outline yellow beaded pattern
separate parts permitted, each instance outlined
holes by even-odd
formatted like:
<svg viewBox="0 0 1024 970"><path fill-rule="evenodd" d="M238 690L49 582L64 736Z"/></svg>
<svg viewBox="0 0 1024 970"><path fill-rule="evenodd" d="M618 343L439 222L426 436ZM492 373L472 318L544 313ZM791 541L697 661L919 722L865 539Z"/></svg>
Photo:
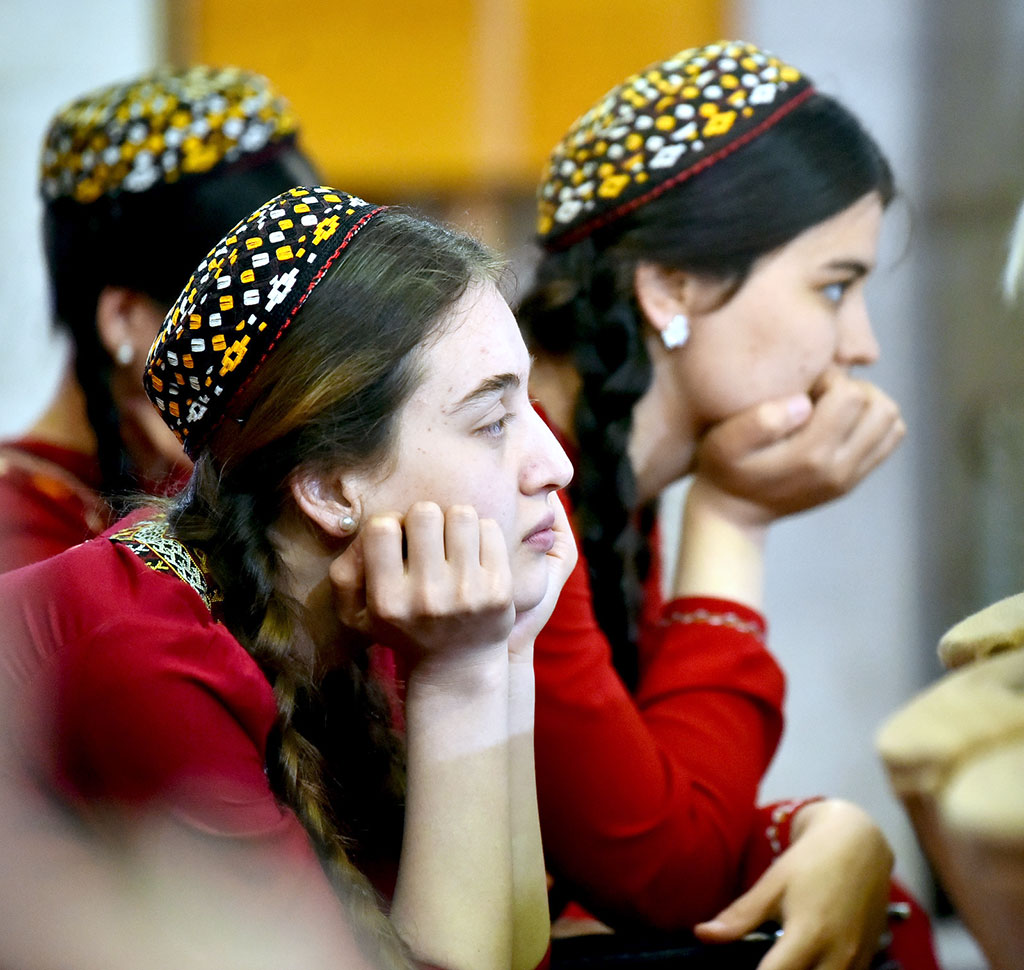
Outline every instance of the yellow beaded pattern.
<svg viewBox="0 0 1024 970"><path fill-rule="evenodd" d="M364 226L385 208L328 186L298 187L282 192L237 224L212 250L198 267L168 314L148 356L143 382L147 395L192 457L222 420L229 404L288 329L294 316L331 265Z"/></svg>
<svg viewBox="0 0 1024 970"><path fill-rule="evenodd" d="M66 106L54 118L45 137L41 162L41 191L46 200L69 198L83 204L121 191L142 192L161 182L170 183L190 174L207 172L222 161L230 162L249 154L254 154L296 133L299 124L289 105L262 76L233 67L221 68L194 66L180 71L164 70L95 91Z"/></svg>
<svg viewBox="0 0 1024 970"><path fill-rule="evenodd" d="M632 76L610 91L576 121L550 155L538 195L537 233L549 249L567 245L703 168L756 135L813 91L809 80L796 69L754 45L741 41L723 41L702 47L687 49Z"/></svg>

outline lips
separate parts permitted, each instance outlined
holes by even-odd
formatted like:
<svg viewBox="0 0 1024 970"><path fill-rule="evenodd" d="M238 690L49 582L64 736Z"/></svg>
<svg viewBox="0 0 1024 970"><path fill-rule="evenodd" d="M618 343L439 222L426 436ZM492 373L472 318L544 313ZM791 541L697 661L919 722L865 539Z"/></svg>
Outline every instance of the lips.
<svg viewBox="0 0 1024 970"><path fill-rule="evenodd" d="M554 527L555 518L553 514L548 514L529 532L525 535L522 541L526 542L539 535L550 531Z"/></svg>
<svg viewBox="0 0 1024 970"><path fill-rule="evenodd" d="M555 522L555 515L547 514L521 539L525 545L536 546L547 553L555 543L555 535L553 530Z"/></svg>

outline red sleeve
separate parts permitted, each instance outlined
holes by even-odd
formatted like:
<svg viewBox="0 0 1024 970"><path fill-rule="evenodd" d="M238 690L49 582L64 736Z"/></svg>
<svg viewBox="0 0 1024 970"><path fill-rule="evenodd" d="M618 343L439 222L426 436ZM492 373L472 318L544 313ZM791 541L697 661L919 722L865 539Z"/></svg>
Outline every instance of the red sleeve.
<svg viewBox="0 0 1024 970"><path fill-rule="evenodd" d="M781 801L758 807L756 812L745 859L741 890L750 888L778 856L790 846L792 825L795 815L805 806L822 800L822 796L813 796L805 798Z"/></svg>
<svg viewBox="0 0 1024 970"><path fill-rule="evenodd" d="M60 479L35 473L14 463L11 448L0 452L0 574L48 558L96 535L106 524L105 518L99 517L97 511L102 505L94 494L90 503L86 489L77 491Z"/></svg>
<svg viewBox="0 0 1024 970"><path fill-rule="evenodd" d="M781 736L784 682L781 670L764 645L762 617L741 605L713 599L679 599L663 607L662 622L642 626L640 683L632 697L612 668L610 648L594 617L586 566L582 557L562 593L551 620L537 639L535 658L537 684L536 751L541 824L550 867L597 916L616 923L636 919L663 929L688 926L715 914L738 893L744 853L754 820L757 789Z"/></svg>

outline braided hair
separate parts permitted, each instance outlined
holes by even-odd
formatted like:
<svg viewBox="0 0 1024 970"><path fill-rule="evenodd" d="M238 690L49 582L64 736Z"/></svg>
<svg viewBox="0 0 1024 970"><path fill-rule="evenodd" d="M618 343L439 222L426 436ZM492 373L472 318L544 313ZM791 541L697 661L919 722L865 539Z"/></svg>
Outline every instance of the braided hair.
<svg viewBox="0 0 1024 970"><path fill-rule="evenodd" d="M296 655L294 639L303 622L302 608L282 591L285 570L269 532L291 503L289 481L296 472L323 473L387 462L395 430L395 418L420 379L418 350L472 281L496 278L497 263L476 241L390 208L362 229L358 244L336 261L297 314L287 336L267 358L231 408L240 420L226 420L199 452L189 484L169 508L168 521L173 534L204 553L212 576L223 594L223 621L259 665L273 686L278 715L267 771L276 793L300 818L369 955L389 967L410 967L412 962L360 866L397 856L401 830L404 774L402 746L393 730L387 698L369 672L366 655L354 649L343 664L324 674Z"/></svg>
<svg viewBox="0 0 1024 970"><path fill-rule="evenodd" d="M584 553L588 563L597 619L612 645L613 662L626 684L635 686L637 674L636 629L651 552L648 539L654 510L637 506L635 484L627 453L634 407L650 385L651 365L644 341L644 317L635 299L632 279L641 261L698 274L725 284L724 303L743 285L757 259L875 191L887 206L894 194L892 171L877 144L845 107L829 96L816 92L760 135L705 170L611 222L564 250L545 253L517 313L531 350L573 363L582 383L574 414L574 428L579 447L577 473L570 487Z"/></svg>

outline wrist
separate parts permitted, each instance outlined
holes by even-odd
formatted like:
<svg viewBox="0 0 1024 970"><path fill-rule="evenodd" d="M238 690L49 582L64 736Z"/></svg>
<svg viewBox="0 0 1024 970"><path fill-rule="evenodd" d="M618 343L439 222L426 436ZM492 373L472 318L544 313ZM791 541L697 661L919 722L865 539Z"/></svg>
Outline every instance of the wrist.
<svg viewBox="0 0 1024 970"><path fill-rule="evenodd" d="M673 591L674 598L700 596L732 600L760 611L763 599L763 557L767 530L765 524L755 524L733 514L732 503L719 489L709 485L698 476L691 485L684 509L681 542Z"/></svg>
<svg viewBox="0 0 1024 970"><path fill-rule="evenodd" d="M735 530L748 536L750 541L763 543L768 527L775 518L768 509L752 499L738 496L719 486L698 472L695 476L690 488L688 495L703 515L712 516Z"/></svg>
<svg viewBox="0 0 1024 970"><path fill-rule="evenodd" d="M498 685L507 685L509 670L509 655L506 641L478 647L471 651L456 651L425 654L418 658L409 670L406 678L409 691L413 691L470 694L492 690Z"/></svg>
<svg viewBox="0 0 1024 970"><path fill-rule="evenodd" d="M794 799L779 803L772 808L770 821L766 833L773 852L777 854L785 849L794 841L800 838L815 818L820 808L828 803L824 796L813 796L805 799Z"/></svg>

